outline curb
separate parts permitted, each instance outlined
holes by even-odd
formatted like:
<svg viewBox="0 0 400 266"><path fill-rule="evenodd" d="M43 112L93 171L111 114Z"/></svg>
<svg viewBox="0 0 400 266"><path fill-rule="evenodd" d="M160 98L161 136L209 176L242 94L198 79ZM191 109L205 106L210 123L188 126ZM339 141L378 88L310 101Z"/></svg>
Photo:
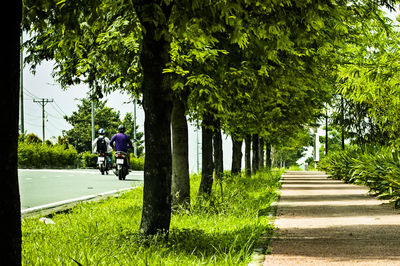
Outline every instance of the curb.
<svg viewBox="0 0 400 266"><path fill-rule="evenodd" d="M110 191L97 194L93 194L72 199L51 203L21 210L21 218L36 216L47 216L59 212L65 212L67 211L76 205L81 202L86 202L99 200L104 199L110 197L118 197L122 193L137 187L132 187L130 188L126 188L115 190Z"/></svg>
<svg viewBox="0 0 400 266"><path fill-rule="evenodd" d="M268 249L268 242L270 243L272 239L275 232L275 228L271 235L267 235L267 233L263 232L259 238L255 243L255 245L251 258L251 262L247 265L250 266L262 266ZM280 188L277 192L278 196L276 200L270 204L270 209L267 216L269 220L268 224L273 226L275 222L276 215L278 206L278 203L280 199ZM278 182L282 183L283 174L282 172L281 178Z"/></svg>

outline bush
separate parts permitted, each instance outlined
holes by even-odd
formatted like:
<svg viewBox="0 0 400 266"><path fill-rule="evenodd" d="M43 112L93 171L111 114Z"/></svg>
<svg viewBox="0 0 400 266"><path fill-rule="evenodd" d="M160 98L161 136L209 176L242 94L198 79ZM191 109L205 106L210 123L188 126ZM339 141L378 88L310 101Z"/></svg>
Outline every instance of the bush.
<svg viewBox="0 0 400 266"><path fill-rule="evenodd" d="M96 168L97 166L97 161L98 155L93 153L89 151L87 151L79 154L80 162L82 163L82 167L87 168Z"/></svg>
<svg viewBox="0 0 400 266"><path fill-rule="evenodd" d="M77 154L76 150L72 147L65 148L64 146L60 145L48 146L50 145L43 145L39 143L34 143L20 142L18 146L18 167L27 168L51 168L72 167L75 165L77 158Z"/></svg>
<svg viewBox="0 0 400 266"><path fill-rule="evenodd" d="M135 170L143 171L144 169L144 157L136 157L132 154L130 154L130 169Z"/></svg>
<svg viewBox="0 0 400 266"><path fill-rule="evenodd" d="M396 207L400 206L400 156L399 152L387 147L385 148L381 148L376 151L362 151L359 149L351 149L333 154L321 161L320 168L330 174L333 178L343 180L347 182L368 186L372 192L376 193L378 197L394 201Z"/></svg>

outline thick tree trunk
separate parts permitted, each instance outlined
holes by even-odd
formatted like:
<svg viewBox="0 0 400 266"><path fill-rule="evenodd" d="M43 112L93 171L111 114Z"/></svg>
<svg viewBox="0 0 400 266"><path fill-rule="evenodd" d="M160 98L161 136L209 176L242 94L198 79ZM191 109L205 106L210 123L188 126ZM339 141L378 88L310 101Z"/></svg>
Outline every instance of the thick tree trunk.
<svg viewBox="0 0 400 266"><path fill-rule="evenodd" d="M172 206L179 206L189 207L190 203L190 183L189 174L188 151L188 129L184 103L179 98L175 97L174 100L171 119L172 123L172 134L173 138L172 142L173 146L172 153Z"/></svg>
<svg viewBox="0 0 400 266"><path fill-rule="evenodd" d="M201 196L205 195L210 196L211 194L213 182L213 172L214 168L213 157L213 131L209 128L206 127L206 125L210 125L211 119L207 114L203 119L202 132L202 172L201 181L199 189L198 195Z"/></svg>
<svg viewBox="0 0 400 266"><path fill-rule="evenodd" d="M217 128L214 132L213 138L214 158L214 164L215 176L217 180L222 180L223 174L223 156L222 137L221 130L219 129L219 121L217 124Z"/></svg>
<svg viewBox="0 0 400 266"><path fill-rule="evenodd" d="M223 153L222 140L222 136L220 128L220 123L218 122L220 121L216 122L216 129L214 130L213 139L214 160L214 165L215 177L221 193L222 202L223 200L223 186L222 182L223 178Z"/></svg>
<svg viewBox="0 0 400 266"><path fill-rule="evenodd" d="M11 16L3 16L3 25L8 25L3 27L4 31L3 40L4 49L3 56L3 63L5 67L1 72L1 90L4 94L0 98L1 107L0 120L3 126L0 135L3 142L3 150L0 156L2 175L0 189L0 218L1 222L0 233L0 237L2 245L1 260L3 265L21 265L21 223L20 202L18 181L17 162L19 100L20 54L20 41L21 1L11 1L10 6L6 11L11 12Z"/></svg>
<svg viewBox="0 0 400 266"><path fill-rule="evenodd" d="M259 138L259 169L263 169L265 168L264 163L264 140L263 138Z"/></svg>
<svg viewBox="0 0 400 266"><path fill-rule="evenodd" d="M253 134L252 139L253 156L252 157L252 173L255 174L256 174L259 169L259 147L258 143L259 141L258 134Z"/></svg>
<svg viewBox="0 0 400 266"><path fill-rule="evenodd" d="M245 172L246 176L251 176L251 136L252 135L248 134L245 139Z"/></svg>
<svg viewBox="0 0 400 266"><path fill-rule="evenodd" d="M233 136L232 138L232 147L233 145L232 152L232 162L231 173L232 175L239 174L241 171L242 151L242 146L243 140L235 140Z"/></svg>
<svg viewBox="0 0 400 266"><path fill-rule="evenodd" d="M268 141L266 144L266 165L267 169L271 169L272 165L271 154L271 145Z"/></svg>
<svg viewBox="0 0 400 266"><path fill-rule="evenodd" d="M171 143L171 130L170 126L172 103L169 76L161 72L169 60L170 43L161 33L168 30L166 25L155 25L148 17L147 3L144 7L138 8L138 14L145 29L143 39L143 46L141 56L141 62L143 70L143 105L145 113L145 159L144 174L143 207L142 218L140 228L140 233L146 235L153 235L159 233L168 233L170 224L171 214L171 186L172 166ZM170 12L170 6L163 5L163 12L167 17Z"/></svg>

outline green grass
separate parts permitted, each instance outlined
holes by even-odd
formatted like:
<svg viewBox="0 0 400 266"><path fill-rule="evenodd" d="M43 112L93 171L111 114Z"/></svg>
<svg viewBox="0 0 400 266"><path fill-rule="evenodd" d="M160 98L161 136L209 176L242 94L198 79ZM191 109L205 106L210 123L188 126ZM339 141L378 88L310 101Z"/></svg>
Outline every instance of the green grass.
<svg viewBox="0 0 400 266"><path fill-rule="evenodd" d="M272 233L272 227L267 216L270 204L277 198L277 190L281 171L270 173L261 173L251 178L239 177L226 177L223 183L224 191L222 201L219 186L214 187L214 193L209 200L200 199L196 197L200 177L195 175L191 177L192 193L192 206L190 211L180 209L173 214L171 222L169 237L167 241L161 236L148 239L142 239L138 233L141 217L142 195L142 188L135 189L124 194L117 198L112 198L96 203L83 203L72 209L69 213L57 214L51 218L56 224L46 224L39 222L37 218L26 218L22 220L23 246L23 265L186 265L246 265L250 260L255 242L261 234L267 232Z"/></svg>

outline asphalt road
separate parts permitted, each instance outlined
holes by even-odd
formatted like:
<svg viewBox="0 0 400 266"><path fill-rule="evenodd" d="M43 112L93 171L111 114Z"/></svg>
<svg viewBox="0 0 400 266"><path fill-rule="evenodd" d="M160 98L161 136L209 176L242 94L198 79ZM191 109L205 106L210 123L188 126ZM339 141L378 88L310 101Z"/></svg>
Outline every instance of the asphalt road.
<svg viewBox="0 0 400 266"><path fill-rule="evenodd" d="M110 191L132 187L143 182L143 171L133 171L127 176L125 181L119 180L111 171L109 175L103 175L97 170L48 170L42 169L38 170L24 169L18 169L21 204L22 210L47 204L62 201L78 198L89 195L98 194Z"/></svg>

